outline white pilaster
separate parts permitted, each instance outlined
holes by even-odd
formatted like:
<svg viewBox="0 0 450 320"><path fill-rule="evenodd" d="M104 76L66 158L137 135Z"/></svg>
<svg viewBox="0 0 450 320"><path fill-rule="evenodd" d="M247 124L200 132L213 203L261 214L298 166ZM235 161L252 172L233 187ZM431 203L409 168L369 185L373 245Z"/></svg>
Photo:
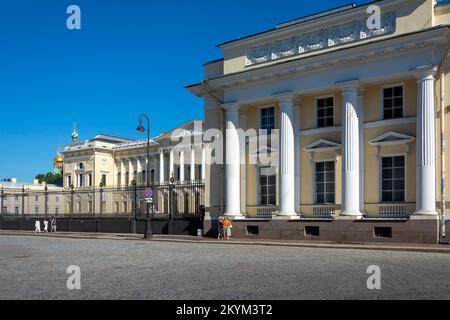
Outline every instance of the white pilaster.
<svg viewBox="0 0 450 320"><path fill-rule="evenodd" d="M191 152L190 169L190 179L191 181L195 181L195 148L193 145L191 148Z"/></svg>
<svg viewBox="0 0 450 320"><path fill-rule="evenodd" d="M131 183L134 179L134 168L131 157L129 160L129 174L128 178L129 176L128 186L131 186Z"/></svg>
<svg viewBox="0 0 450 320"><path fill-rule="evenodd" d="M246 159L247 155L246 144L245 140L240 142L240 164L241 166L240 171L240 175L241 201L240 205L241 211L239 211L245 215L247 212L247 184L246 186L247 178L247 163ZM241 129L246 130L247 128L247 109L242 107L239 121Z"/></svg>
<svg viewBox="0 0 450 320"><path fill-rule="evenodd" d="M136 181L137 185L142 185L142 184L144 180L142 169L141 160L138 156L137 161L137 174Z"/></svg>
<svg viewBox="0 0 450 320"><path fill-rule="evenodd" d="M174 174L174 153L173 149L170 149L169 162L169 179L173 177L175 177Z"/></svg>
<svg viewBox="0 0 450 320"><path fill-rule="evenodd" d="M360 183L359 187L360 191L360 212L364 213L365 209L365 140L364 119L364 89L360 87L358 94L358 109L359 131L359 148L360 154L359 171Z"/></svg>
<svg viewBox="0 0 450 320"><path fill-rule="evenodd" d="M180 182L184 182L185 180L184 159L184 151L182 148L180 151L180 169L180 176L179 178Z"/></svg>
<svg viewBox="0 0 450 320"><path fill-rule="evenodd" d="M206 154L205 145L202 145L201 163L201 180L204 181L205 181L206 177Z"/></svg>
<svg viewBox="0 0 450 320"><path fill-rule="evenodd" d="M159 165L160 163L159 178L160 184L164 184L165 177L164 176L164 154L163 150L160 150L160 158Z"/></svg>
<svg viewBox="0 0 450 320"><path fill-rule="evenodd" d="M293 110L294 118L293 116L294 123L293 121L294 137L294 160L295 166L294 164L295 176L295 209L298 215L300 213L301 199L301 178L300 174L301 170L300 158L301 149L300 147L301 143L300 138L301 140L300 133L300 113L301 101L297 100L293 106Z"/></svg>
<svg viewBox="0 0 450 320"><path fill-rule="evenodd" d="M115 160L114 159L114 164L113 175L114 173L113 180L113 187L116 188L118 187L118 175L117 164Z"/></svg>
<svg viewBox="0 0 450 320"><path fill-rule="evenodd" d="M239 111L237 103L233 103L222 107L224 107L226 111L226 211L224 215L234 217L242 217L240 209L240 150L239 138L237 130L239 125Z"/></svg>
<svg viewBox="0 0 450 320"><path fill-rule="evenodd" d="M436 118L435 95L435 75L437 68L433 66L421 67L411 71L418 80L417 119L417 141L416 194L416 209L415 216L437 216L436 203Z"/></svg>
<svg viewBox="0 0 450 320"><path fill-rule="evenodd" d="M360 210L360 173L359 169L360 159L359 119L358 118L359 113L358 108L358 99L359 81L348 81L350 82L339 83L343 93L342 140L343 145L342 164L342 209L341 216L346 216L356 218L361 218L362 214Z"/></svg>
<svg viewBox="0 0 450 320"><path fill-rule="evenodd" d="M279 211L276 215L283 217L288 217L293 218L298 217L295 211L295 151L293 122L293 94L290 92L276 95L275 98L279 101L280 107L280 120L279 129L280 133L279 152Z"/></svg>
<svg viewBox="0 0 450 320"><path fill-rule="evenodd" d="M121 162L121 186L122 188L125 187L125 167L124 162L123 160L119 161Z"/></svg>

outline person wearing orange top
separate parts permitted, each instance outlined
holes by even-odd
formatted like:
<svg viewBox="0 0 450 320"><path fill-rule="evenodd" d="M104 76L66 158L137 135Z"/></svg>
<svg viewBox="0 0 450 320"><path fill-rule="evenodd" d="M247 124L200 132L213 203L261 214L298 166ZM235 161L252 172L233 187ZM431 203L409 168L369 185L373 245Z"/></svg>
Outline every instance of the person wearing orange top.
<svg viewBox="0 0 450 320"><path fill-rule="evenodd" d="M227 218L225 218L223 223L224 229L224 237L225 239L229 239L231 236L231 230L232 226L231 221Z"/></svg>

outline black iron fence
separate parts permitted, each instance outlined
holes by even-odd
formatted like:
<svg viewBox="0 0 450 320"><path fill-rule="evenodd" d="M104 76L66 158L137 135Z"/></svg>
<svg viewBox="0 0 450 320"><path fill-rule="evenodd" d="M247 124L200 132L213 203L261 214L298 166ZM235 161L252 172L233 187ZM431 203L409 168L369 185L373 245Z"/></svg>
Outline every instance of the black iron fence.
<svg viewBox="0 0 450 320"><path fill-rule="evenodd" d="M0 190L0 215L62 216L73 215L91 217L111 216L116 217L139 217L151 212L154 216L195 217L203 214L205 189L203 181L191 181L184 183L177 182L168 184L152 185L148 187L134 185L127 187L111 188L107 187L91 188L77 188L39 191L23 189L16 189Z"/></svg>

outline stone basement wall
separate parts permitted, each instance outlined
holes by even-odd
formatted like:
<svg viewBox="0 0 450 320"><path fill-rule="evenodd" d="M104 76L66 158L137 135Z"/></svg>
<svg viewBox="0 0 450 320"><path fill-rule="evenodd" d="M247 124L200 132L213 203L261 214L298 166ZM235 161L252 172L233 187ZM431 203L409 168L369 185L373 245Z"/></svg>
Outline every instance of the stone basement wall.
<svg viewBox="0 0 450 320"><path fill-rule="evenodd" d="M315 221L311 220L289 221L283 220L238 220L233 222L232 238L260 239L275 240L299 240L324 241L338 243L368 243L372 242L387 243L435 244L439 243L439 224L438 220L419 220L383 221L363 220L359 221L349 220L332 220L328 221L320 220ZM204 229L207 236L217 237L217 220L213 219L204 221ZM447 224L450 232L450 220Z"/></svg>

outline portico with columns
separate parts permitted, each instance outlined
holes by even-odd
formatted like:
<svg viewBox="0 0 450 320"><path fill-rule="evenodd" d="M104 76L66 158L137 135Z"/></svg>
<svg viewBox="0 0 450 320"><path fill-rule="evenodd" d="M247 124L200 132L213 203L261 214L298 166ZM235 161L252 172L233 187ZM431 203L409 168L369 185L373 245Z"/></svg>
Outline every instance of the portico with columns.
<svg viewBox="0 0 450 320"><path fill-rule="evenodd" d="M399 234L406 231L389 223L393 221L406 221L410 223L430 223L428 231L434 234L440 212L435 204L439 201L440 162L438 124L439 112L437 86L441 61L445 58L450 36L449 27L439 25L423 28L423 24L405 24L409 17L399 18L401 10L416 11L415 4L397 0L379 2L383 10L382 28L377 35L364 31L363 23L347 22L365 18L364 6L358 6L346 12L333 12L293 23L281 24L271 31L220 44L225 58L205 64L205 81L186 88L204 100L205 126L221 130L224 138L224 165L208 164L206 179L218 182L209 184L207 207L211 217L225 215L247 226L255 225L252 231L270 228L261 223L279 226L282 221L301 224L313 221L320 223L339 221L350 226L359 222L368 226L367 238L376 235L374 221L386 223L386 230L398 229ZM354 32L343 44L331 39L344 23ZM276 229L277 234L303 237L309 232L295 233ZM319 23L322 27L321 32L314 33ZM431 16L438 15L437 11L429 11ZM243 230L244 235L249 235L250 230ZM421 234L423 240L431 235Z"/></svg>

